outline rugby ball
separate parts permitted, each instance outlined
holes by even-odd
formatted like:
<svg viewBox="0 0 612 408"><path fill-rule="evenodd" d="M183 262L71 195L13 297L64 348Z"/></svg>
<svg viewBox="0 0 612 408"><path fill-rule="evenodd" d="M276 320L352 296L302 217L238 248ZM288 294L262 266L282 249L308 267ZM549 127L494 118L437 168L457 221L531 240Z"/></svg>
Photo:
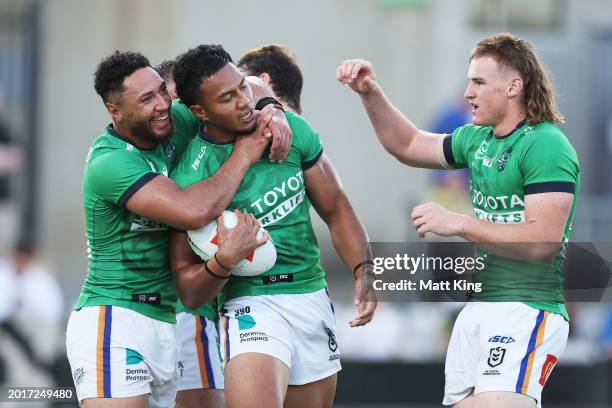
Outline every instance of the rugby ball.
<svg viewBox="0 0 612 408"><path fill-rule="evenodd" d="M269 237L265 244L259 247L240 262L236 266L232 271L232 275L243 276L255 276L264 273L273 267L276 261L277 255L274 243ZM218 249L218 237L216 219L199 229L187 231L188 241L193 251L205 261L214 256ZM225 227L232 228L237 225L237 217L233 212L227 211L223 211L223 218ZM257 238L261 238L264 234L263 225L258 231Z"/></svg>

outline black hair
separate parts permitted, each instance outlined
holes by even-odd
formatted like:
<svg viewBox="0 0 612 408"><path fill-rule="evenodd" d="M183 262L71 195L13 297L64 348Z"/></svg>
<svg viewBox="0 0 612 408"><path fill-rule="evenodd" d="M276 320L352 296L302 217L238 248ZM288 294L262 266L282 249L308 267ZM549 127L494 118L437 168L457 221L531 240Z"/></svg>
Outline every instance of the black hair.
<svg viewBox="0 0 612 408"><path fill-rule="evenodd" d="M154 68L160 76L161 78L165 80L169 79L173 79L173 69L175 62L174 60L165 60L158 65Z"/></svg>
<svg viewBox="0 0 612 408"><path fill-rule="evenodd" d="M173 73L177 94L181 101L188 106L197 104L198 99L197 94L202 81L212 76L229 63L233 63L231 56L225 51L221 45L200 45L187 51L176 58Z"/></svg>
<svg viewBox="0 0 612 408"><path fill-rule="evenodd" d="M296 62L295 54L285 46L276 45L272 44L250 50L238 61L238 67L246 71L251 75L258 76L263 73L267 73L271 79L271 85L276 96L284 100L297 113L301 112L300 100L303 82L302 72Z"/></svg>
<svg viewBox="0 0 612 408"><path fill-rule="evenodd" d="M94 87L96 91L101 97L105 104L114 93L119 93L124 90L123 83L125 78L129 76L139 69L143 68L150 67L149 59L137 52L121 52L117 50L113 54L103 59L99 64L94 74Z"/></svg>

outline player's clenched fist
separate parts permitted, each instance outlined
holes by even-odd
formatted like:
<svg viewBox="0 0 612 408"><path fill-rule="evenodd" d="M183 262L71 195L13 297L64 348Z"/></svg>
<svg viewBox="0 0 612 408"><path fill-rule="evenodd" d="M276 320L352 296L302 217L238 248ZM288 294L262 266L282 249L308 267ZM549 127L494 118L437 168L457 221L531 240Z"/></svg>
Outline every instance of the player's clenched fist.
<svg viewBox="0 0 612 408"><path fill-rule="evenodd" d="M346 60L336 69L337 80L343 84L349 85L352 90L363 95L369 94L375 91L379 87L375 81L376 75L371 63L362 59L352 59L350 60Z"/></svg>
<svg viewBox="0 0 612 408"><path fill-rule="evenodd" d="M461 214L454 213L435 203L429 202L415 207L411 215L412 221L418 235L421 239L425 237L425 233L430 232L444 237L459 235L463 228L463 223L467 217Z"/></svg>

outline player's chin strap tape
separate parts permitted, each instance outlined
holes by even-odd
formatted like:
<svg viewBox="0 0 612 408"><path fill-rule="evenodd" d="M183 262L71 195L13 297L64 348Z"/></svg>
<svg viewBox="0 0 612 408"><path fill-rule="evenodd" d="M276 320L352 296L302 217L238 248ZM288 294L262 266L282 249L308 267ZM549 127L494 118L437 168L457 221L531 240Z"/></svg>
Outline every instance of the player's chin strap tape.
<svg viewBox="0 0 612 408"><path fill-rule="evenodd" d="M257 102L255 106L255 110L261 111L264 107L270 104L274 104L276 108L281 109L284 113L284 109L283 106L279 101L272 97L264 97Z"/></svg>
<svg viewBox="0 0 612 408"><path fill-rule="evenodd" d="M360 262L354 267L353 272L355 278L356 278L355 273L356 275L357 270L362 267L368 265L374 266L374 262L372 260L368 259L367 259ZM372 274L371 271L369 271L365 273L368 274Z"/></svg>

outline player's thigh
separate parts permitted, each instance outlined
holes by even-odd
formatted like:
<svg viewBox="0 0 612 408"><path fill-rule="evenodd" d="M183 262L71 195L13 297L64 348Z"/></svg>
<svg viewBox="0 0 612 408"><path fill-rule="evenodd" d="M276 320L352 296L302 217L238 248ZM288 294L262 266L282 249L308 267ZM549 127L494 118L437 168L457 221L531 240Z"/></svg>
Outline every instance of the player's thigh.
<svg viewBox="0 0 612 408"><path fill-rule="evenodd" d="M233 357L225 366L225 399L227 408L281 408L287 391L289 369L283 362L276 358L265 354L249 352Z"/></svg>
<svg viewBox="0 0 612 408"><path fill-rule="evenodd" d="M452 405L452 408L474 408L474 397L473 392L470 392L465 398L457 403Z"/></svg>
<svg viewBox="0 0 612 408"><path fill-rule="evenodd" d="M176 397L176 408L198 408L202 407L211 408L222 408L225 406L224 391L215 389L202 389L194 389L179 391Z"/></svg>
<svg viewBox="0 0 612 408"><path fill-rule="evenodd" d="M326 378L310 383L302 385L293 385L288 387L287 393L284 404L284 408L332 408L335 394L337 379L337 375L335 374Z"/></svg>
<svg viewBox="0 0 612 408"><path fill-rule="evenodd" d="M82 404L82 408L148 408L148 395L139 395L141 396L118 398L91 398L83 400Z"/></svg>
<svg viewBox="0 0 612 408"><path fill-rule="evenodd" d="M535 408L537 404L535 399L527 395L520 394L513 392L493 391L495 392L483 392L475 395L473 408Z"/></svg>

